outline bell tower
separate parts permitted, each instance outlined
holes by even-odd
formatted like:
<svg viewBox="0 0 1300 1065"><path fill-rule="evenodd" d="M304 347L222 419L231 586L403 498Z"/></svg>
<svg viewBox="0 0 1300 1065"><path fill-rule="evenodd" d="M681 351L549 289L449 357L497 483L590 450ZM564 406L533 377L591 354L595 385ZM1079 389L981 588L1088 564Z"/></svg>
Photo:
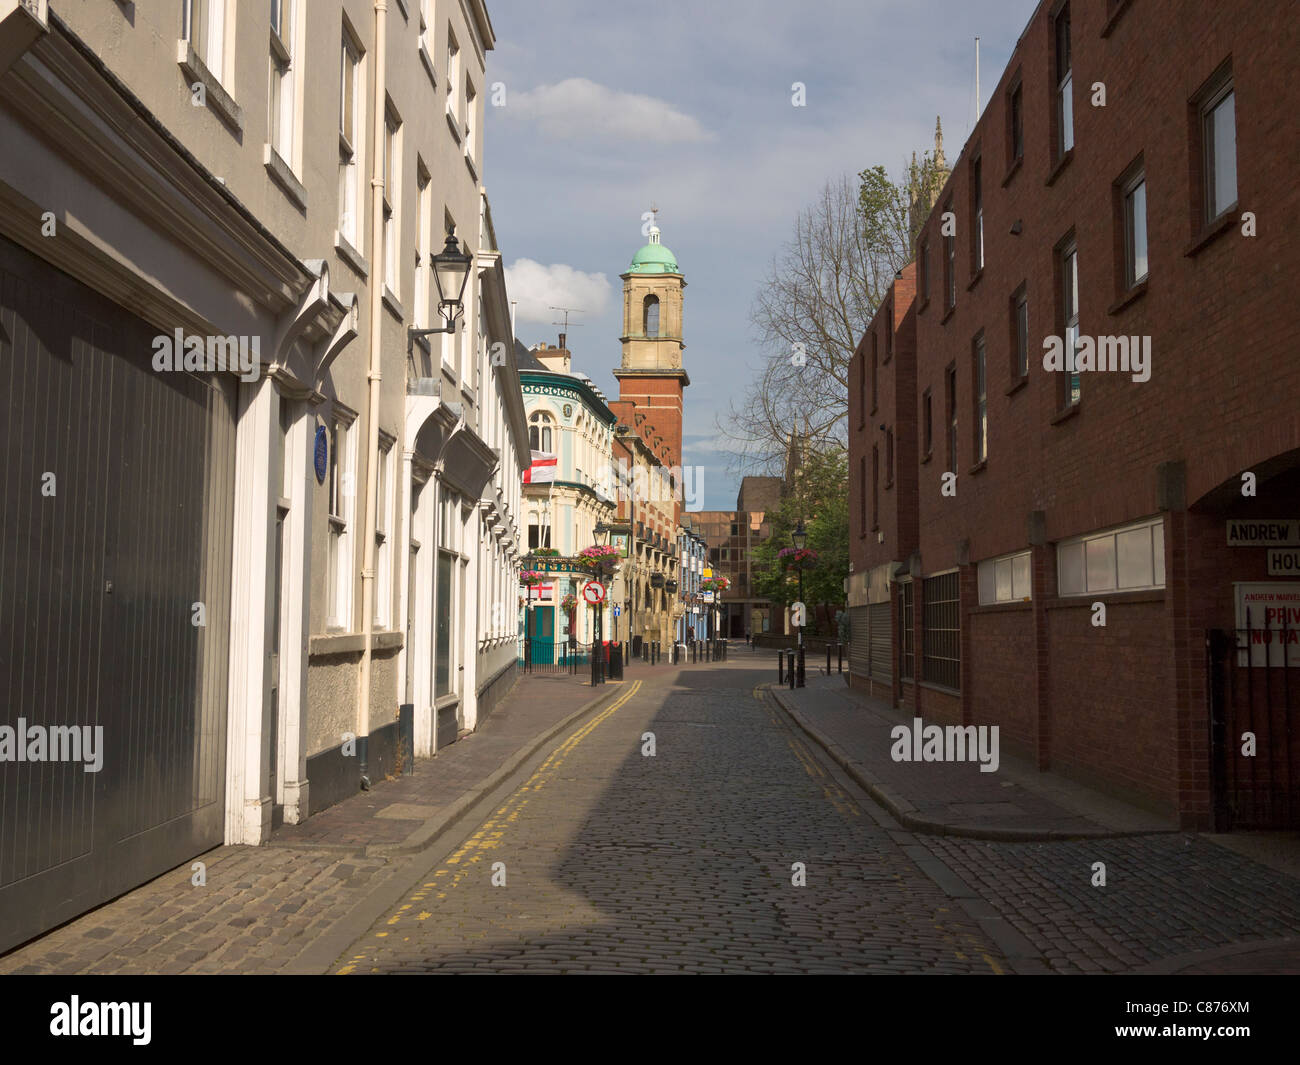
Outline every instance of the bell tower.
<svg viewBox="0 0 1300 1065"><path fill-rule="evenodd" d="M649 241L636 253L627 271L621 275L624 285L624 304L621 366L612 372L619 382L620 400L632 402L637 409L635 429L666 466L680 465L684 387L691 383L683 365L683 295L686 283L674 255L662 242L657 220L657 208L652 208L656 218L648 230Z"/></svg>

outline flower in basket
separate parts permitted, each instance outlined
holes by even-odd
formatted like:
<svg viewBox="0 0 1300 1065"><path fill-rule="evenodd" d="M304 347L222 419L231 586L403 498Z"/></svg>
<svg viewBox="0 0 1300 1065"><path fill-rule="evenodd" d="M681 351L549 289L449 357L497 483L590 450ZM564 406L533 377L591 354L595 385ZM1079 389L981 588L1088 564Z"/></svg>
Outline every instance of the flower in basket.
<svg viewBox="0 0 1300 1065"><path fill-rule="evenodd" d="M701 587L704 591L717 592L722 592L727 590L730 585L730 581L728 577L720 575L704 579L701 583Z"/></svg>
<svg viewBox="0 0 1300 1065"><path fill-rule="evenodd" d="M528 553L535 557L559 557L559 550L552 548L535 548Z"/></svg>
<svg viewBox="0 0 1300 1065"><path fill-rule="evenodd" d="M577 605L577 597L572 593L568 593L561 600L561 607L566 613L574 610Z"/></svg>
<svg viewBox="0 0 1300 1065"><path fill-rule="evenodd" d="M784 566L802 566L815 564L818 558L818 553L814 550L807 548L800 548L789 547L779 550L778 557Z"/></svg>
<svg viewBox="0 0 1300 1065"><path fill-rule="evenodd" d="M533 570L524 570L520 572L519 579L520 584L528 587L535 586L541 583L544 577L541 572Z"/></svg>
<svg viewBox="0 0 1300 1065"><path fill-rule="evenodd" d="M611 545L595 545L582 549L577 556L580 565L591 571L596 572L612 564L622 556L618 547Z"/></svg>

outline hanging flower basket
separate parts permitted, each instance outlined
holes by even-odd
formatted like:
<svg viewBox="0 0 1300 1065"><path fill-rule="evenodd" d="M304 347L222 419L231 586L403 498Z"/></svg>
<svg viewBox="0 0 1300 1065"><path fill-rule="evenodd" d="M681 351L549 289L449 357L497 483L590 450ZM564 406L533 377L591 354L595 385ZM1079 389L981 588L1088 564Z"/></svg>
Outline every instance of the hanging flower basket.
<svg viewBox="0 0 1300 1065"><path fill-rule="evenodd" d="M595 545L582 549L577 556L578 563L591 572L596 573L612 567L621 554L618 547L610 545Z"/></svg>
<svg viewBox="0 0 1300 1065"><path fill-rule="evenodd" d="M519 576L519 583L523 586L530 587L538 585L542 583L544 576L541 572L533 570L522 570Z"/></svg>
<svg viewBox="0 0 1300 1065"><path fill-rule="evenodd" d="M570 612L574 610L577 605L577 597L572 593L568 593L561 599L561 608L566 612Z"/></svg>
<svg viewBox="0 0 1300 1065"><path fill-rule="evenodd" d="M778 551L778 557L784 566L789 567L809 566L815 564L818 558L818 553L814 550L807 548L798 549L790 547Z"/></svg>
<svg viewBox="0 0 1300 1065"><path fill-rule="evenodd" d="M701 583L701 587L704 591L717 593L726 591L730 585L730 581L728 577L724 576L713 576L715 577L705 578Z"/></svg>
<svg viewBox="0 0 1300 1065"><path fill-rule="evenodd" d="M558 557L559 553L558 549L550 548L537 548L530 551L529 554L535 557Z"/></svg>

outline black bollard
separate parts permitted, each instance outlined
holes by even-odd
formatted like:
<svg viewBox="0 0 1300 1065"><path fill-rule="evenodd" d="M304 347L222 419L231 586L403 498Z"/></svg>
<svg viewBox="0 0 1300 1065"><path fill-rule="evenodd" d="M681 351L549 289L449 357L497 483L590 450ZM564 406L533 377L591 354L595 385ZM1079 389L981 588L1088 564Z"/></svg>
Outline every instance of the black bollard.
<svg viewBox="0 0 1300 1065"><path fill-rule="evenodd" d="M829 641L826 646L826 674L828 677L831 673L831 646Z"/></svg>
<svg viewBox="0 0 1300 1065"><path fill-rule="evenodd" d="M796 685L795 652L791 648L788 653L788 682L790 689L794 689Z"/></svg>
<svg viewBox="0 0 1300 1065"><path fill-rule="evenodd" d="M843 674L844 645L838 642L837 647L838 655L837 672Z"/></svg>
<svg viewBox="0 0 1300 1065"><path fill-rule="evenodd" d="M780 652L778 654L778 685L784 684L784 654Z"/></svg>
<svg viewBox="0 0 1300 1065"><path fill-rule="evenodd" d="M805 649L800 645L798 652L798 687L802 687L806 686L806 668Z"/></svg>

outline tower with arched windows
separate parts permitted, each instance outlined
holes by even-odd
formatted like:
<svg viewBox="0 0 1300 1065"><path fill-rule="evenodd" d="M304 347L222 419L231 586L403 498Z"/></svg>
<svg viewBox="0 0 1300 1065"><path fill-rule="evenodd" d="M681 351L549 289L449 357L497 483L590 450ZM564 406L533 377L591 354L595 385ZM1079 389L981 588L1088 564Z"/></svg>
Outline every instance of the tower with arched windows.
<svg viewBox="0 0 1300 1065"><path fill-rule="evenodd" d="M624 305L621 365L613 373L619 381L620 400L633 403L637 407L636 431L665 466L677 466L681 461L683 390L691 382L683 366L683 296L686 282L673 253L662 242L659 227L653 223L648 231L649 241L636 253L627 271L621 275L624 285Z"/></svg>

